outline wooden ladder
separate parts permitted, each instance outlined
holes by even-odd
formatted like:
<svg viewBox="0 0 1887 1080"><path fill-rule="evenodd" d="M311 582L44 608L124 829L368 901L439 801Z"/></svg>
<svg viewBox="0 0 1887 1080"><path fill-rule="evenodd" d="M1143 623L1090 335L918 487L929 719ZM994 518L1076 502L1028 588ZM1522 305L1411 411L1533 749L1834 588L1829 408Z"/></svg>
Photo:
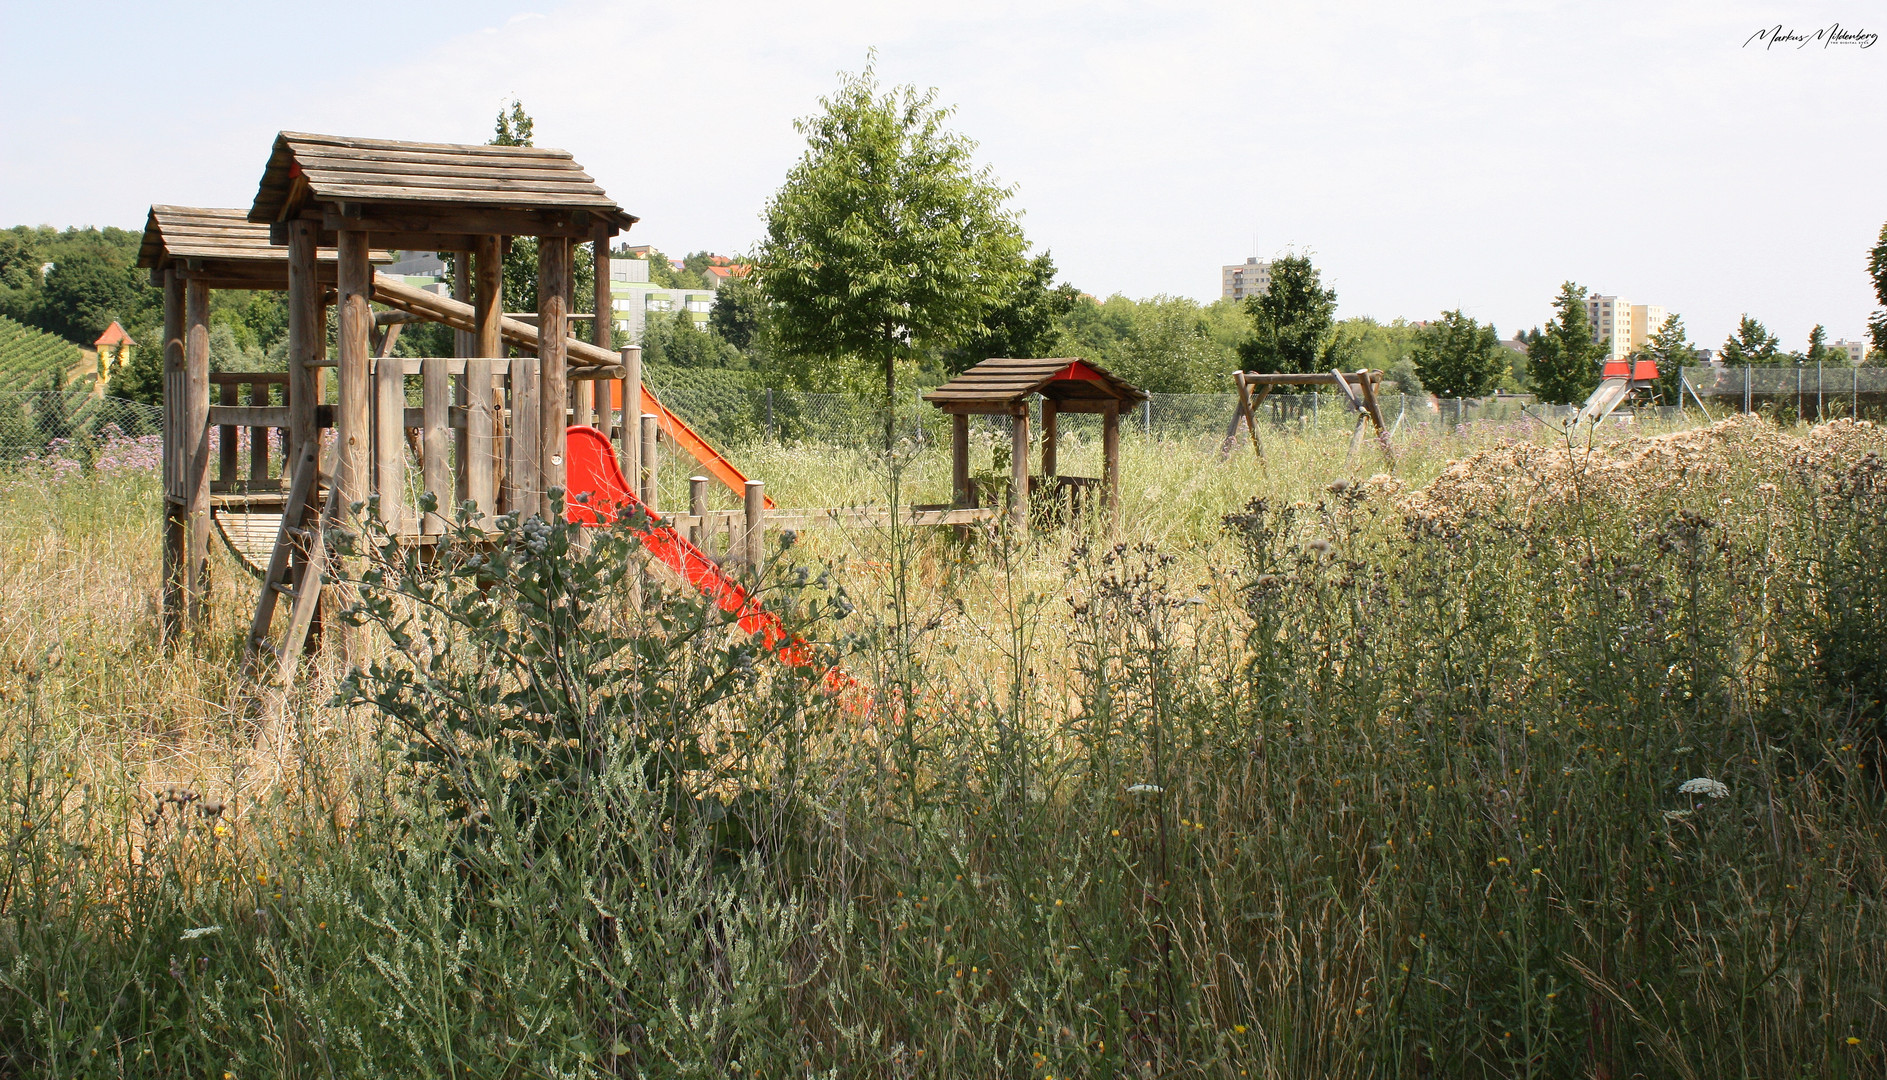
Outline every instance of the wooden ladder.
<svg viewBox="0 0 1887 1080"><path fill-rule="evenodd" d="M318 512L314 504L320 487L319 444L310 439L295 467L277 538L263 580L255 614L243 653L242 670L245 677L255 677L264 651L274 655L279 681L285 687L293 684L301 655L318 609L329 558L325 536L337 514L337 489L331 484ZM279 595L292 598L288 626L278 645L268 640Z"/></svg>

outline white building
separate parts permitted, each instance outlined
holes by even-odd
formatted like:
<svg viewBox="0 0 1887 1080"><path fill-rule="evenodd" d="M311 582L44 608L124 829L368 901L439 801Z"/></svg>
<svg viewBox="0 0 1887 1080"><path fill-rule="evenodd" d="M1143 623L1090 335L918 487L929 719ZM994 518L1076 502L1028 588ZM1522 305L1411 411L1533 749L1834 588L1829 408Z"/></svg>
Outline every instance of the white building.
<svg viewBox="0 0 1887 1080"><path fill-rule="evenodd" d="M708 315L715 297L714 289L679 289L655 284L649 281L649 265L646 260L615 258L610 263L612 306L617 329L625 331L633 342L640 343L650 315L686 310L695 328L705 331L708 327Z"/></svg>
<svg viewBox="0 0 1887 1080"><path fill-rule="evenodd" d="M1606 359L1621 359L1642 348L1661 326L1669 314L1663 307L1652 305L1635 305L1619 296L1589 295L1587 299L1588 320L1594 340L1610 343Z"/></svg>
<svg viewBox="0 0 1887 1080"><path fill-rule="evenodd" d="M1248 297L1262 295L1267 292L1270 285L1271 263L1252 257L1240 264L1222 266L1222 298L1242 301Z"/></svg>
<svg viewBox="0 0 1887 1080"><path fill-rule="evenodd" d="M1870 347L1867 341L1854 341L1846 339L1838 339L1827 346L1833 350L1844 352L1847 356L1850 364L1859 366L1864 362Z"/></svg>

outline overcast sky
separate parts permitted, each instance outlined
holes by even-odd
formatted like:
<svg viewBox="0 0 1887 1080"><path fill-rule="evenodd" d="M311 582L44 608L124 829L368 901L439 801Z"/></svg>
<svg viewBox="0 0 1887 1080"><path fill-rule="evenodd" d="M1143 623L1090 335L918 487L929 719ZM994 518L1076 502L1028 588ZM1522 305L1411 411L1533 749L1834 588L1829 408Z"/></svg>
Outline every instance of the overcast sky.
<svg viewBox="0 0 1887 1080"><path fill-rule="evenodd" d="M277 129L438 141L484 142L500 104L515 94L536 119L538 144L566 148L641 222L631 238L669 251L745 252L762 233L762 206L804 146L793 125L876 47L881 81L936 88L983 161L1016 190L1029 239L1052 251L1065 279L1094 294L1217 296L1220 264L1308 249L1350 315L1422 319L1456 306L1509 332L1544 321L1562 279L1682 313L1696 343L1714 348L1748 311L1797 348L1817 321L1834 337L1860 338L1873 301L1864 259L1887 214L1887 40L1870 48L1749 44L1762 28L1887 30L1887 6L1853 2L1497 3L1315 5L1230 3L707 3L334 0L318 5L0 1L0 63L10 103L0 115L0 223L141 226L148 203L248 206Z"/></svg>

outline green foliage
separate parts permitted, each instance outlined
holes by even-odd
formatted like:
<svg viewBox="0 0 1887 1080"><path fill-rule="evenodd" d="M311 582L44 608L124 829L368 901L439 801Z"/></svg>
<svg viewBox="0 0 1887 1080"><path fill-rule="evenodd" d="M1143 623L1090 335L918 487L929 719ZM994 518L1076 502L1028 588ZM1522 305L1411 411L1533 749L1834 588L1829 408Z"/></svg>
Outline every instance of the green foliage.
<svg viewBox="0 0 1887 1080"><path fill-rule="evenodd" d="M1669 405L1682 405L1682 368L1696 362L1696 350L1690 343L1680 317L1674 313L1669 315L1647 342L1644 352L1657 363L1659 371L1656 393L1660 401Z"/></svg>
<svg viewBox="0 0 1887 1080"><path fill-rule="evenodd" d="M1879 307L1871 314L1868 322L1871 345L1869 360L1873 363L1887 363L1887 224L1883 224L1877 242L1869 251L1867 265L1868 271Z"/></svg>
<svg viewBox="0 0 1887 1080"><path fill-rule="evenodd" d="M1597 384L1605 345L1593 339L1586 313L1586 289L1567 280L1554 302L1556 317L1530 342L1528 352L1528 385L1540 401L1556 404L1581 404Z"/></svg>
<svg viewBox="0 0 1887 1080"><path fill-rule="evenodd" d="M520 101L514 98L508 111L501 106L495 121L494 135L487 145L533 147L534 120L522 108Z"/></svg>
<svg viewBox="0 0 1887 1080"><path fill-rule="evenodd" d="M765 294L751 274L731 277L720 285L709 314L709 324L726 342L744 353L758 346L764 336L764 326L767 316Z"/></svg>
<svg viewBox="0 0 1887 1080"><path fill-rule="evenodd" d="M1510 367L1493 325L1484 326L1457 309L1443 314L1416 334L1412 347L1412 362L1423 386L1431 393L1444 398L1480 397L1493 391Z"/></svg>
<svg viewBox="0 0 1887 1080"><path fill-rule="evenodd" d="M1137 302L1116 294L1101 302L1079 296L1059 320L1059 332L1072 354L1092 360L1142 388L1161 393L1218 393L1227 390L1229 373L1238 365L1236 349L1247 333L1246 321L1237 303L1224 300L1202 306L1186 298L1161 295Z"/></svg>
<svg viewBox="0 0 1887 1080"><path fill-rule="evenodd" d="M1241 346L1240 355L1246 370L1264 373L1302 373L1326 371L1342 366L1346 360L1344 339L1335 332L1336 292L1321 285L1320 274L1307 255L1291 254L1272 262L1270 285L1265 293L1247 298L1245 304L1253 325L1253 337Z"/></svg>
<svg viewBox="0 0 1887 1080"><path fill-rule="evenodd" d="M1787 358L1781 353L1777 337L1766 329L1761 322L1745 313L1741 318L1737 329L1724 343L1720 352L1720 359L1724 364L1734 366L1775 364L1785 362Z"/></svg>
<svg viewBox="0 0 1887 1080"><path fill-rule="evenodd" d="M1343 350L1357 367L1384 371L1393 393L1422 394L1425 390L1413 362L1415 342L1420 329L1399 317L1385 324L1366 316L1346 318L1337 324L1336 330L1346 343Z"/></svg>
<svg viewBox="0 0 1887 1080"><path fill-rule="evenodd" d="M984 315L1011 295L1023 270L1024 239L1006 202L1011 192L996 183L989 169L972 165L973 142L944 128L951 111L934 105L936 93L905 86L880 94L871 65L860 74L844 76L837 92L822 100L823 113L796 123L809 147L767 206L767 235L755 267L771 303L777 349L801 369L801 381L824 389L868 385L874 373L891 403L897 370L931 349L947 348L974 333Z"/></svg>
<svg viewBox="0 0 1887 1080"><path fill-rule="evenodd" d="M1071 355L1070 342L1061 332L1061 322L1083 301L1079 290L1069 284L1055 285L1056 268L1050 253L1044 252L1027 263L1012 292L998 304L984 312L977 328L957 344L942 351L943 370L952 376L985 359L1000 357L1033 358Z"/></svg>
<svg viewBox="0 0 1887 1080"><path fill-rule="evenodd" d="M718 368L743 369L748 365L742 353L724 339L711 325L697 324L691 312L678 311L670 313L651 312L645 324L642 342L643 362L648 365L663 365L686 368Z"/></svg>
<svg viewBox="0 0 1887 1080"><path fill-rule="evenodd" d="M157 406L163 406L163 352L160 342L136 348L129 361L114 369L105 390L106 396Z"/></svg>
<svg viewBox="0 0 1887 1080"><path fill-rule="evenodd" d="M150 328L161 320L161 291L149 286L147 273L134 267L141 233L117 228L56 230L18 226L0 235L0 313L88 347L113 320L119 321L137 341L157 340ZM51 264L42 276L40 267Z"/></svg>

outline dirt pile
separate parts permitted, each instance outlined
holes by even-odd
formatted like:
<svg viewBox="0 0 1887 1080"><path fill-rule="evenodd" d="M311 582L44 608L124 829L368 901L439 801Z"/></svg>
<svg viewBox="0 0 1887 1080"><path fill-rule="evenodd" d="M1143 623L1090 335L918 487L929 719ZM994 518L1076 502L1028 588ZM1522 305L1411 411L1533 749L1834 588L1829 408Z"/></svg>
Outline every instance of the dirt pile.
<svg viewBox="0 0 1887 1080"><path fill-rule="evenodd" d="M1688 431L1581 446L1512 442L1485 449L1450 464L1433 482L1400 498L1400 509L1411 518L1448 524L1490 515L1524 517L1539 509L1595 499L1626 510L1711 493L1714 501L1729 490L1775 482L1794 475L1835 476L1871 455L1887 455L1887 431L1868 421L1839 420L1802 431L1784 430L1758 417L1741 415Z"/></svg>

